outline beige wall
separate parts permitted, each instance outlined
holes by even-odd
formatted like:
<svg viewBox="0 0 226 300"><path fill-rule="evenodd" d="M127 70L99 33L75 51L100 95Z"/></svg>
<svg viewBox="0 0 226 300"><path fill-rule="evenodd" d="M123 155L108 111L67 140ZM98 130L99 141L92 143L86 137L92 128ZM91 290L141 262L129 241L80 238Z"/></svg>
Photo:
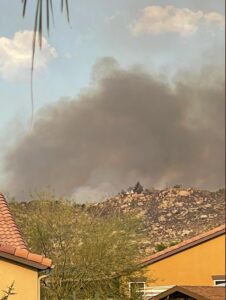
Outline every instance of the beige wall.
<svg viewBox="0 0 226 300"><path fill-rule="evenodd" d="M220 236L199 245L181 252L145 267L146 277L150 279L147 283L147 286L164 285L206 285L210 286L214 284L211 277L213 275L225 275L225 234ZM151 279L155 279L155 282L151 282Z"/></svg>
<svg viewBox="0 0 226 300"><path fill-rule="evenodd" d="M11 285L14 280L14 286L16 295L9 297L9 299L16 300L38 300L38 273L36 270L20 265L15 264L4 259L0 258L0 296L2 296L1 291L7 289L7 287Z"/></svg>

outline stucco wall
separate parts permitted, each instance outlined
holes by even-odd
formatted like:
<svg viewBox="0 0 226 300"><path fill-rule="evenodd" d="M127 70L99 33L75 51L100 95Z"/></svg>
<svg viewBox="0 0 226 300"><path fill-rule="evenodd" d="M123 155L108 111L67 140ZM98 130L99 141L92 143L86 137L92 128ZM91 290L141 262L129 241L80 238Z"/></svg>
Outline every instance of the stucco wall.
<svg viewBox="0 0 226 300"><path fill-rule="evenodd" d="M8 261L1 258L0 259L0 291L3 291L1 290L6 290L8 286L10 286L13 281L15 282L14 285L16 295L12 296L12 300L37 300L38 298L38 272L33 269L24 266L18 265ZM0 296L2 295L1 292L0 292ZM11 297L8 298L11 299Z"/></svg>
<svg viewBox="0 0 226 300"><path fill-rule="evenodd" d="M213 239L164 259L160 261L154 263L144 268L145 273L149 280L146 286L165 285L214 285L211 276L214 275L225 275L225 235L222 235ZM151 279L155 279L155 281L151 283Z"/></svg>

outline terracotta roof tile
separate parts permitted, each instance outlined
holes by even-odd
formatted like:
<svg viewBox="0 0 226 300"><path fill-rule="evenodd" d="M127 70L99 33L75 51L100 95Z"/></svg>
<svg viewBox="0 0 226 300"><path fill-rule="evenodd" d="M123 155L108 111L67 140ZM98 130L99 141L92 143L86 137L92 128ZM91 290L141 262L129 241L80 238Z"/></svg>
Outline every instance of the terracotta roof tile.
<svg viewBox="0 0 226 300"><path fill-rule="evenodd" d="M0 244L9 245L19 248L23 249L27 249L25 241L24 241L18 228L14 221L9 209L8 205L2 193L0 193Z"/></svg>
<svg viewBox="0 0 226 300"><path fill-rule="evenodd" d="M25 249L20 249L16 248L16 250L14 254L19 257L21 257L27 259L28 257L29 251Z"/></svg>
<svg viewBox="0 0 226 300"><path fill-rule="evenodd" d="M15 251L15 248L9 245L0 245L0 251L3 252L14 255Z"/></svg>
<svg viewBox="0 0 226 300"><path fill-rule="evenodd" d="M42 264L47 265L45 266L51 267L52 265L52 260L48 259L49 258L44 257L42 261Z"/></svg>
<svg viewBox="0 0 226 300"><path fill-rule="evenodd" d="M11 255L13 260L13 256L14 257L16 261L16 258L22 258L26 261L29 262L33 262L41 265L44 267L48 268L52 266L52 260L49 259L44 257L44 256L34 253L27 251L29 250L17 248L9 245L0 245L0 255L1 257L1 252Z"/></svg>
<svg viewBox="0 0 226 300"><path fill-rule="evenodd" d="M32 261L38 269L40 267L43 268L50 268L52 265L52 260L48 259L41 255L34 253L30 252L27 248L26 244L11 214L7 203L2 193L0 193L0 256L4 256L4 253L10 256L10 259L14 260L21 259L21 262L25 264L31 265Z"/></svg>
<svg viewBox="0 0 226 300"><path fill-rule="evenodd" d="M200 234L194 237L184 241L178 244L165 249L154 254L149 257L144 259L142 263L144 264L148 264L156 261L179 252L196 245L206 240L210 239L214 236L221 235L219 234L225 233L225 224L223 224L207 232L203 233Z"/></svg>
<svg viewBox="0 0 226 300"><path fill-rule="evenodd" d="M43 259L43 256L33 253L29 253L27 258L29 258L27 259L35 262L40 263L41 263Z"/></svg>

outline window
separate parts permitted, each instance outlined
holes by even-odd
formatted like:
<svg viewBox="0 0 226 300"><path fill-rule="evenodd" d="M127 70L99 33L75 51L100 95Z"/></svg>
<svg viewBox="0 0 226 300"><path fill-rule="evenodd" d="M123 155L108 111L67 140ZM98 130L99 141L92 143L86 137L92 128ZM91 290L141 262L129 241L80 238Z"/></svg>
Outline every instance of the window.
<svg viewBox="0 0 226 300"><path fill-rule="evenodd" d="M214 286L226 286L226 280L214 280Z"/></svg>
<svg viewBox="0 0 226 300"><path fill-rule="evenodd" d="M214 285L215 286L226 286L226 282L225 275L216 275L212 276L212 277Z"/></svg>
<svg viewBox="0 0 226 300"><path fill-rule="evenodd" d="M145 291L145 282L129 282L129 297L134 298L140 295L144 295Z"/></svg>

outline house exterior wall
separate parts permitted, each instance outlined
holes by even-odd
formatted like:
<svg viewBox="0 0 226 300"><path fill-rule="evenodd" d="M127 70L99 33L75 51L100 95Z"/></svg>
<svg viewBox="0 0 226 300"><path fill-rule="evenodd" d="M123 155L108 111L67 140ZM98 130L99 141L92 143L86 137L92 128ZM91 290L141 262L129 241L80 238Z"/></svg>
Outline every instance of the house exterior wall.
<svg viewBox="0 0 226 300"><path fill-rule="evenodd" d="M225 275L225 234L193 247L156 262L143 268L147 279L146 286L167 285L203 285L212 286L213 284L212 275Z"/></svg>
<svg viewBox="0 0 226 300"><path fill-rule="evenodd" d="M38 300L38 274L37 270L24 266L15 263L4 259L0 258L0 300L2 295L2 290L6 290L14 281L14 291L16 294L12 296L12 299L17 300Z"/></svg>

